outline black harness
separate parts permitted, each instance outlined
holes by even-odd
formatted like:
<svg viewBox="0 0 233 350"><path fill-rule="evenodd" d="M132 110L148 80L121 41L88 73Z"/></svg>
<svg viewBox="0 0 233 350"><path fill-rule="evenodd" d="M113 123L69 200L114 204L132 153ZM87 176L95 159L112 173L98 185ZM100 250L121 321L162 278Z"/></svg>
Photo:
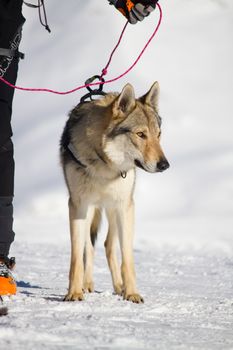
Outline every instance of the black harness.
<svg viewBox="0 0 233 350"><path fill-rule="evenodd" d="M91 102L93 100L93 96L105 96L106 94L103 90L103 88L105 81L103 77L99 75L94 75L94 76L86 80L85 83L86 87L89 92L82 97L81 96L80 103L82 103L86 102L86 100L90 98ZM88 85L93 83L97 78L99 82L99 86L98 89L93 89L89 86Z"/></svg>

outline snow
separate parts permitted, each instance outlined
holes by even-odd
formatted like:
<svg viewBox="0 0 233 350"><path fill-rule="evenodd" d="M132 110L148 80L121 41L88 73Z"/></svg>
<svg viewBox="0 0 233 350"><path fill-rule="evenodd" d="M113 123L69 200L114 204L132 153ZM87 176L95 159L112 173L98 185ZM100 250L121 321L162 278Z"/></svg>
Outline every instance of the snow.
<svg viewBox="0 0 233 350"><path fill-rule="evenodd" d="M233 321L232 283L233 279L233 259L224 255L191 249L183 251L166 247L155 249L151 251L137 250L135 252L139 289L145 298L145 304L139 305L123 301L121 297L113 295L110 277L102 248L97 249L95 269L95 293L87 295L84 302L63 302L62 299L66 291L69 254L68 247L41 244L34 245L23 243L17 245L17 255L25 258L18 259L17 274L19 294L5 304L9 306L9 316L1 320L0 343L3 349L137 349L232 349L233 339L232 327ZM25 257L25 251L31 252Z"/></svg>
<svg viewBox="0 0 233 350"><path fill-rule="evenodd" d="M162 174L150 175L139 170L135 195L136 211L135 255L138 286L146 304L136 305L125 301L113 294L110 275L104 255L103 245L106 229L105 220L97 243L95 267L95 293L86 295L85 301L72 303L62 302L68 283L69 255L69 236L67 206L67 194L59 165L58 144L68 111L77 103L84 92L63 97L51 95L16 92L13 117L16 166L15 221L16 240L10 253L17 258L18 295L4 302L9 308L9 315L0 319L0 349L26 350L31 349L202 349L233 349L233 181L232 97L233 51L231 35L233 28L233 4L231 0L191 0L160 1L164 12L163 24L154 41L134 71L120 81L106 87L106 91L118 91L128 82L132 83L138 96L146 92L156 79L161 83L160 113L163 119L162 144L172 168ZM48 87L63 90L82 84L86 79L103 68L125 22L104 0L58 2L51 0L47 2L48 16L52 31L50 35L40 27L35 10L25 8L26 22L21 50L26 53L26 60L20 64L18 85ZM109 78L116 76L130 65L154 29L158 16L154 13L143 23L129 28L109 70Z"/></svg>

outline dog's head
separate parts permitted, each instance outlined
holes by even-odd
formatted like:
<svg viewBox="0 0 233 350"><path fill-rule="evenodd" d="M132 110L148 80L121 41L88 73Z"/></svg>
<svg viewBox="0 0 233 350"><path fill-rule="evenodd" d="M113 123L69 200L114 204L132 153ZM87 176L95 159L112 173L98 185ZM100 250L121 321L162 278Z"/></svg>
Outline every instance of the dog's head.
<svg viewBox="0 0 233 350"><path fill-rule="evenodd" d="M160 145L161 127L161 119L158 113L158 107L159 85L156 81L147 93L139 99L135 99L134 89L129 83L124 87L121 93L115 99L111 105L112 110L111 117L105 142L105 153L111 162L122 170L128 170L136 165L144 170L152 173L166 170L170 166L164 154Z"/></svg>

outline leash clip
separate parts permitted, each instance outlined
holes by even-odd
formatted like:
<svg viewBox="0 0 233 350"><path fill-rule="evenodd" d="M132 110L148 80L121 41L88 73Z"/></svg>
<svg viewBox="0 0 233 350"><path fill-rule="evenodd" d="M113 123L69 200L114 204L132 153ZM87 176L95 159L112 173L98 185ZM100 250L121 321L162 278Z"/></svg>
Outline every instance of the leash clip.
<svg viewBox="0 0 233 350"><path fill-rule="evenodd" d="M80 103L86 102L85 100L89 98L92 102L93 100L92 96L96 96L100 95L105 96L106 94L103 90L103 86L105 82L104 78L102 76L98 75L95 75L85 81L85 83L86 87L89 92L83 96L80 100ZM93 89L89 86L88 85L93 83L96 79L98 79L100 83L98 89Z"/></svg>

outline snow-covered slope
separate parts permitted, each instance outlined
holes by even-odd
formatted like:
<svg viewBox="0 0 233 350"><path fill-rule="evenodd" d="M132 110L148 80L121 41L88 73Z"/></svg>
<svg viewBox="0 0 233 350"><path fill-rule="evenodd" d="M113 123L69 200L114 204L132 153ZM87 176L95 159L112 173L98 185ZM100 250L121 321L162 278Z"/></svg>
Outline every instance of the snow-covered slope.
<svg viewBox="0 0 233 350"><path fill-rule="evenodd" d="M130 305L111 295L111 287L102 249L105 229L105 223L97 245L99 260L96 270L97 289L103 293L88 297L84 304L60 304L67 282L69 241L66 191L59 165L58 144L68 111L78 102L84 91L64 97L52 95L16 92L13 118L16 162L15 219L16 243L11 249L18 259L18 277L21 281L18 295L12 304L9 318L1 321L0 342L5 350L8 341L16 334L11 344L13 349L23 349L30 338L35 345L27 348L72 349L82 348L183 349L232 349L233 343L230 331L232 324L233 188L233 140L232 135L233 117L233 50L231 34L233 29L233 4L231 0L187 0L161 1L164 17L160 31L134 71L120 81L106 87L107 91L119 91L127 81L132 83L138 96L146 92L155 80L160 81L161 91L160 110L163 121L162 143L172 168L162 174L150 175L139 170L135 197L136 207L136 259L140 288L146 299L145 307ZM106 0L79 0L59 1L51 0L46 2L52 31L50 35L39 26L35 10L25 8L26 24L21 48L26 54L26 60L21 62L18 84L23 86L46 87L65 90L79 85L103 68L125 22L124 18L108 5ZM155 13L143 23L129 28L109 70L109 79L127 69L137 55L156 25L159 16Z"/></svg>

